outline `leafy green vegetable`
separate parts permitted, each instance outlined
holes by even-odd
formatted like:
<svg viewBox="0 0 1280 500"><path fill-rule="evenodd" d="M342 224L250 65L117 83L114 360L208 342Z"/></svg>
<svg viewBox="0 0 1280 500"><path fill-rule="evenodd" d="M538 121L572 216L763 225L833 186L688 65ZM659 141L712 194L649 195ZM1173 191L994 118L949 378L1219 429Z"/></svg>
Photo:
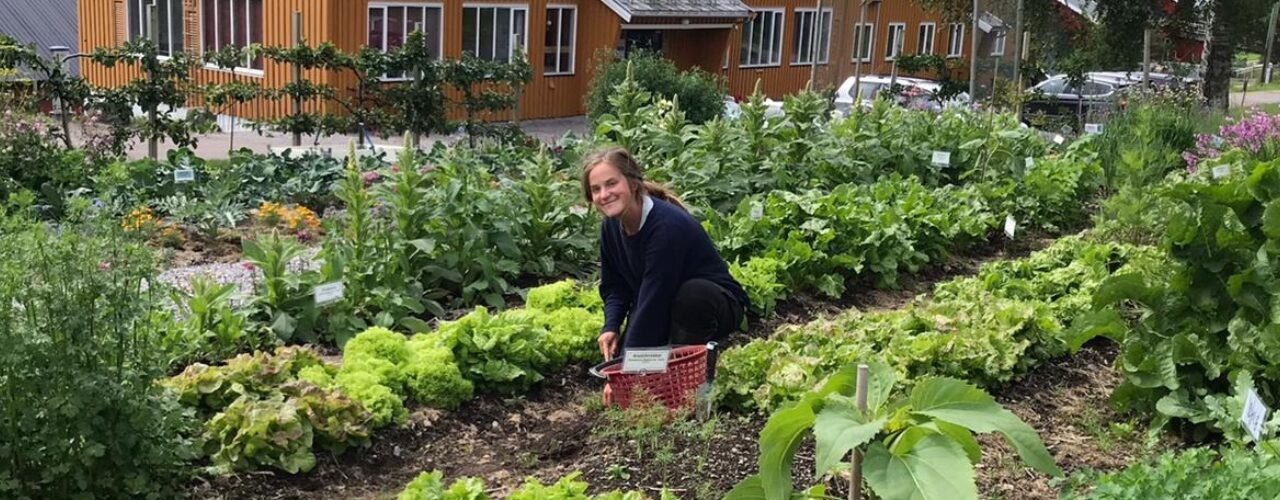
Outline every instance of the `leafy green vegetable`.
<svg viewBox="0 0 1280 500"><path fill-rule="evenodd" d="M1257 449L1229 448L1218 450L1199 448L1174 452L1167 452L1116 472L1106 473L1087 471L1074 474L1062 484L1062 499L1119 500L1143 500L1155 498L1202 499L1255 498L1275 498L1280 495L1280 457L1276 452L1276 442L1269 442Z"/></svg>

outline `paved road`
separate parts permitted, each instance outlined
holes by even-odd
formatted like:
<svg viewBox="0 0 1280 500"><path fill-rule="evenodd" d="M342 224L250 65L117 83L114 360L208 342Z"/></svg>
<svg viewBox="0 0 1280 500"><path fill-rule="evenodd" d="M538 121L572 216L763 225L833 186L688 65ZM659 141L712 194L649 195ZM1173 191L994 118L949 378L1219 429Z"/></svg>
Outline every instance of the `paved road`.
<svg viewBox="0 0 1280 500"><path fill-rule="evenodd" d="M235 149L248 148L256 152L265 153L272 150L279 151L290 147L290 137L286 134L277 134L271 137L263 136L251 131L238 131L234 134L220 133L200 136L195 151L197 155L203 158L226 158L234 140ZM576 117L525 121L521 124L525 132L547 143L552 143L570 131L579 136L585 135L587 124L585 116ZM357 137L353 136L334 136L320 138L317 147L331 150L337 156L344 156L349 146ZM447 136L434 136L422 139L422 147L427 148L434 142L444 141L451 143L466 137L460 134L454 134ZM403 139L397 135L386 139L374 138L374 145L398 147L403 146ZM146 157L146 143L135 142L129 152L129 157L133 159ZM172 143L161 143L158 153L162 159L168 150L173 149ZM315 141L314 137L303 137L303 146L312 146Z"/></svg>
<svg viewBox="0 0 1280 500"><path fill-rule="evenodd" d="M1249 107L1264 104L1280 103L1280 91L1272 91L1249 92L1243 96L1243 107ZM1242 107L1242 97L1240 93L1232 93L1230 100L1230 107Z"/></svg>

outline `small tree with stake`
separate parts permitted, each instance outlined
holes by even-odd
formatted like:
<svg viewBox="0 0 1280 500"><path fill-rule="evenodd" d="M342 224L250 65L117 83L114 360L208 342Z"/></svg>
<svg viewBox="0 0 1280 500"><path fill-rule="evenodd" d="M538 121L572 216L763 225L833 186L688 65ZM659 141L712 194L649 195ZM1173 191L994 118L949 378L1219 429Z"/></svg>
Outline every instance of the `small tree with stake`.
<svg viewBox="0 0 1280 500"><path fill-rule="evenodd" d="M393 130L404 130L412 147L416 147L420 135L435 133L447 133L450 129L445 114L445 102L444 89L447 65L429 52L424 32L414 31L401 49L386 55L387 74L404 75L412 80L404 84L388 86L382 90L383 102L389 105L385 124Z"/></svg>
<svg viewBox="0 0 1280 500"><path fill-rule="evenodd" d="M523 53L518 51L513 55L511 63L483 60L465 53L461 60L452 61L448 69L446 78L450 85L461 93L463 97L455 104L462 109L466 116L463 126L468 134L469 144L474 147L476 137L492 137L509 140L520 132L516 123L491 123L484 120L502 111L514 109L518 104L520 90L532 79L532 70Z"/></svg>
<svg viewBox="0 0 1280 500"><path fill-rule="evenodd" d="M43 82L35 88L35 101L51 100L61 103L63 110L60 117L60 128L58 134L67 149L74 147L70 134L70 117L66 110L81 107L92 91L82 78L70 76L59 59L52 60L41 57L32 45L22 45L16 40L0 32L0 70L15 70L23 68L40 73Z"/></svg>
<svg viewBox="0 0 1280 500"><path fill-rule="evenodd" d="M240 104L265 96L260 86L244 82L234 70L238 68L247 67L246 62L259 55L261 47L255 44L244 48L232 45L218 50L205 52L204 61L219 68L232 71L232 80L227 83L209 83L202 88L206 107L222 112L233 106L238 109ZM234 150L235 124L235 114L231 118L229 150Z"/></svg>
<svg viewBox="0 0 1280 500"><path fill-rule="evenodd" d="M295 47L263 47L263 56L278 63L294 65L305 71L312 70L337 71L351 68L352 59L331 43L325 42L314 47L308 45L304 42ZM339 133L349 130L352 124L352 117L322 112L306 112L300 106L298 111L283 117L256 122L254 126L259 130L263 128L302 135L315 135ZM327 100L342 103L332 85L317 84L303 78L275 89L268 90L263 94L270 99L288 99L298 102L322 103Z"/></svg>

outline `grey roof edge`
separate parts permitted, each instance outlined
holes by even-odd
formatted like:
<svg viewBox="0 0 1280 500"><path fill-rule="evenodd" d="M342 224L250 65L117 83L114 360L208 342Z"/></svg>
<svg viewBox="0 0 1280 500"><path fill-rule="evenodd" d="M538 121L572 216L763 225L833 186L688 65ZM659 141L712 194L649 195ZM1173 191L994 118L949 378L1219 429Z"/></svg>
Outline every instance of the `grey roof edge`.
<svg viewBox="0 0 1280 500"><path fill-rule="evenodd" d="M711 2L707 2L703 5L694 5L689 3L669 2L662 2L657 5L650 4L644 0L600 0L625 22L631 22L634 17L681 17L694 18L717 17L747 17L750 12L750 8L740 0L722 0Z"/></svg>

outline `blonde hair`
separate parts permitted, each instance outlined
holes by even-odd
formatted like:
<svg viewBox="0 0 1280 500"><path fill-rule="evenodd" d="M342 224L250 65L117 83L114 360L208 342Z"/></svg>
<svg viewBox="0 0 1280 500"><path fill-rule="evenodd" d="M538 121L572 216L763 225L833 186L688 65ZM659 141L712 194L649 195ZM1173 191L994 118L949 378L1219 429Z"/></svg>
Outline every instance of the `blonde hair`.
<svg viewBox="0 0 1280 500"><path fill-rule="evenodd" d="M622 147L614 146L598 149L586 156L582 163L581 185L584 197L588 203L592 203L592 198L589 179L590 173L595 166L606 163L614 167L628 180L634 196L646 194L673 204L687 212L687 209L677 195L669 188L661 184L644 180L642 169L629 151Z"/></svg>

